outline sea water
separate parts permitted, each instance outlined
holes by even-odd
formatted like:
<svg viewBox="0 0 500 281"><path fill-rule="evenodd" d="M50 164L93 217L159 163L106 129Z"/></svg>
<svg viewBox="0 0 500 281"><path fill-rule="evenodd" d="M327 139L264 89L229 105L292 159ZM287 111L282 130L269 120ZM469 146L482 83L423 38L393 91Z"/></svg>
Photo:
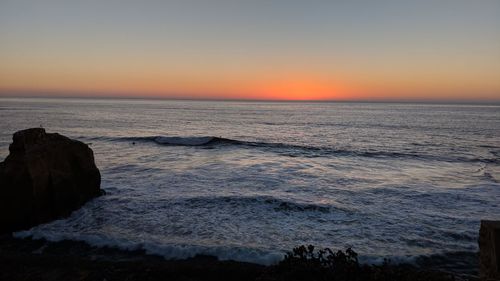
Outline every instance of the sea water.
<svg viewBox="0 0 500 281"><path fill-rule="evenodd" d="M335 249L353 248L363 259L371 261L383 258L406 259L428 255L476 252L480 219L500 219L500 107L492 105L446 105L442 104L261 102L67 99L1 99L0 103L0 159L6 158L13 133L22 129L42 126L49 132L57 132L89 144L102 175L102 187L107 194L89 202L69 217L17 233L18 237L44 238L55 241L65 239L85 241L92 245L139 249L168 258L185 258L200 254L214 255L220 258L271 264L281 259L285 252L303 243Z"/></svg>

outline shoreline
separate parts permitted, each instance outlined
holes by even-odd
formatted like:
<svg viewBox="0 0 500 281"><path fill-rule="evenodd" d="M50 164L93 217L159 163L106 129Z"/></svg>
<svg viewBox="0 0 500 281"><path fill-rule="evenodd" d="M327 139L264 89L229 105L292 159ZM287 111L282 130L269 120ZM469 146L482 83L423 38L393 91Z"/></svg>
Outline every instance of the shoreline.
<svg viewBox="0 0 500 281"><path fill-rule="evenodd" d="M14 238L9 235L2 235L0 239L0 280L7 280L142 280L255 280L265 270L265 266L250 263L230 261L220 261L211 256L199 256L182 260L166 260L159 256L149 255L143 250L127 251L114 248L104 247L100 248L91 246L83 242L65 240L58 242L51 242L44 240L34 240L27 238L22 239Z"/></svg>
<svg viewBox="0 0 500 281"><path fill-rule="evenodd" d="M197 255L191 258L167 260L160 256L147 254L145 250L126 250L110 247L99 247L91 246L85 242L65 240L57 242L51 242L43 239L35 240L28 238L15 238L10 235L1 235L0 240L0 279L7 280L136 280L276 280L276 266L267 266L253 263L228 260L220 261L216 256ZM430 274L432 280L450 280L445 277L453 274L455 280L477 280L477 269L469 269L473 264L477 256L470 255L464 259L464 253L457 253L450 257L458 261L458 265L462 264L463 268L453 267L446 267L446 261L442 256L431 256L419 259L416 265L402 264L391 264L391 267L407 273ZM409 280L426 280L417 278Z"/></svg>

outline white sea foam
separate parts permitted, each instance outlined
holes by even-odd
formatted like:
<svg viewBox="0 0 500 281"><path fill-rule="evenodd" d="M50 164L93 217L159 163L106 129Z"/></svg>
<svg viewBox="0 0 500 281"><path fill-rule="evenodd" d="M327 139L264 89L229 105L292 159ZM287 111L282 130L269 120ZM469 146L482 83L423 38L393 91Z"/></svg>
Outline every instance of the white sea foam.
<svg viewBox="0 0 500 281"><path fill-rule="evenodd" d="M130 251L139 250L144 250L146 254L162 256L166 259L184 259L194 257L197 255L208 255L216 257L220 260L231 260L256 263L264 265L272 265L282 260L284 256L284 252L274 252L244 247L227 245L210 247L201 245L163 244L152 242L132 242L125 239L113 239L100 235L71 235L46 231L48 232L40 232L36 230L21 231L16 232L12 235L17 238L21 238L44 239L48 241L55 242L66 240L82 241L92 246L101 247L113 247L118 249Z"/></svg>
<svg viewBox="0 0 500 281"><path fill-rule="evenodd" d="M111 247L127 251L144 250L146 254L155 255L160 256L168 260L173 259L185 259L194 257L197 255L207 255L216 257L220 260L230 260L255 263L265 265L271 265L276 264L284 258L285 251L268 251L244 247L233 246L229 245L209 247L200 245L164 244L160 244L153 242L133 242L122 239L112 239L99 235L80 235L74 236L61 233L47 232L42 232L35 230L20 231L13 234L14 237L21 238L44 239L48 241L55 242L66 240L81 241L96 247ZM402 256L374 256L360 255L358 261L362 264L381 264L387 260L393 263L414 263L419 256L412 255Z"/></svg>

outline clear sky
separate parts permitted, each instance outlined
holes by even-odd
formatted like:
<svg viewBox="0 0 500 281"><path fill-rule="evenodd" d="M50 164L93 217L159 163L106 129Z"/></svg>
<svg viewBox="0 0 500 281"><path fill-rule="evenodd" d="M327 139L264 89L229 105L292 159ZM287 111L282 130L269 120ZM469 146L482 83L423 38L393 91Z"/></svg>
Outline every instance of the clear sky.
<svg viewBox="0 0 500 281"><path fill-rule="evenodd" d="M30 95L79 96L113 96L234 99L347 100L457 100L500 101L500 0L354 0L348 1L240 0L144 0L140 1L116 0L55 1L45 0L0 0L0 96Z"/></svg>

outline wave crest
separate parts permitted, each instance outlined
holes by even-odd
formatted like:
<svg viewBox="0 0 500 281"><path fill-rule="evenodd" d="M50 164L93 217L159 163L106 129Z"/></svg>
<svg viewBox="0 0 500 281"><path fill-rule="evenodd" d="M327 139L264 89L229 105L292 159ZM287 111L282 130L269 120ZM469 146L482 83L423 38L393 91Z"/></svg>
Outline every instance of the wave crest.
<svg viewBox="0 0 500 281"><path fill-rule="evenodd" d="M116 141L127 141L135 143L138 142L153 142L160 145L173 146L191 146L213 148L219 146L233 145L251 149L255 148L273 152L286 156L293 157L310 157L308 158L331 156L361 157L372 158L388 158L411 159L420 159L430 161L459 162L464 162L494 164L500 164L500 158L490 158L477 157L471 158L462 156L450 157L439 155L428 154L417 151L400 152L396 151L377 151L363 150L357 151L327 147L281 143L254 141L247 141L211 136L189 136L185 137L177 136L146 136L144 137L104 137L86 138L82 137L82 139L93 140Z"/></svg>
<svg viewBox="0 0 500 281"><path fill-rule="evenodd" d="M271 207L274 211L283 212L316 212L327 213L335 211L344 212L350 212L352 211L337 206L326 204L319 204L308 202L300 202L287 200L280 198L268 196L249 196L245 197L233 196L215 196L211 197L197 197L187 198L174 203L174 204L187 203L193 206L207 206L211 205L218 206L225 204L235 206L251 206L255 208L262 206L266 206Z"/></svg>
<svg viewBox="0 0 500 281"><path fill-rule="evenodd" d="M171 137L159 136L154 138L154 141L159 144L173 145L190 146L197 146L204 145L208 144L212 142L217 138L213 137L207 137L209 136L203 137Z"/></svg>

